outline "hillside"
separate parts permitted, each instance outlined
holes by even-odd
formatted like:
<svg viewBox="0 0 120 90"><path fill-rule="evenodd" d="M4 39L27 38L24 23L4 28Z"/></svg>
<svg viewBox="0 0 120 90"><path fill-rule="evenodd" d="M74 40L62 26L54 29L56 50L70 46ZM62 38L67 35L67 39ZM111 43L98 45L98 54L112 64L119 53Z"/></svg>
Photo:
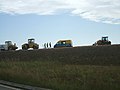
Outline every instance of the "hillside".
<svg viewBox="0 0 120 90"><path fill-rule="evenodd" d="M0 60L10 60L27 61L36 60L45 61L52 61L50 60L54 61L58 61L62 63L74 64L89 65L120 65L120 45L114 45L112 46L89 46L77 47L71 48L49 49L30 50L26 51L21 50L15 51L11 51L7 52L9 51L0 52Z"/></svg>
<svg viewBox="0 0 120 90"><path fill-rule="evenodd" d="M113 45L111 46L87 46L70 48L50 49L29 50L27 51L20 50L16 51L8 51L0 52L0 79L3 80L15 82L19 83L24 84L41 87L42 88L46 88L54 90L120 90L120 45Z"/></svg>

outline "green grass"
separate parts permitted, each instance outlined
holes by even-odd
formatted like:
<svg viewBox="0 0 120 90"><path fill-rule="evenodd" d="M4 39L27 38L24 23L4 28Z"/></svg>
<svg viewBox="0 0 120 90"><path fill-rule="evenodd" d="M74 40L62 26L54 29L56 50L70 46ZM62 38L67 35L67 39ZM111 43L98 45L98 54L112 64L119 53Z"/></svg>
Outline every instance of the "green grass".
<svg viewBox="0 0 120 90"><path fill-rule="evenodd" d="M11 81L19 83L31 85L35 86L39 86L45 88L49 88L55 90L120 90L120 45L116 45L118 46L106 46L90 47L92 46L84 47L69 48L61 49L47 49L24 51L18 51L0 52L0 79L5 80Z"/></svg>
<svg viewBox="0 0 120 90"><path fill-rule="evenodd" d="M18 61L12 60L14 61L0 61L0 79L5 80L11 81L19 83L31 85L35 86L39 86L45 88L49 88L55 90L120 90L120 66L108 66L92 65L88 65L72 64L62 63L58 61L38 61L40 60L34 61Z"/></svg>

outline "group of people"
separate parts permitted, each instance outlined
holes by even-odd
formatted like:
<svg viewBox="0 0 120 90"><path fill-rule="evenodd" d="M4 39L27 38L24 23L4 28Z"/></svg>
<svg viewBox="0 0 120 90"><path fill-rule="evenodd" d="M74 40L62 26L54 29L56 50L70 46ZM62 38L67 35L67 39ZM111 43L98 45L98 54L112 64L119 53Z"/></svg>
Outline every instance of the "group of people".
<svg viewBox="0 0 120 90"><path fill-rule="evenodd" d="M44 48L46 49L47 48L51 48L52 47L51 42L47 43L44 43Z"/></svg>

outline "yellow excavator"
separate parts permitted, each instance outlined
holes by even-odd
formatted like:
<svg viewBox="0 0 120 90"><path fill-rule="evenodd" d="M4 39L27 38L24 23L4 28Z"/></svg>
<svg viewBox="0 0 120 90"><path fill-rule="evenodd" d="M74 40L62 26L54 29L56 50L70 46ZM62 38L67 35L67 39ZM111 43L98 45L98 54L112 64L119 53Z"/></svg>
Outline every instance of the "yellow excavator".
<svg viewBox="0 0 120 90"><path fill-rule="evenodd" d="M38 49L39 47L39 46L36 42L35 44L35 39L33 38L29 39L28 38L28 43L23 44L22 47L23 50L28 50L29 48Z"/></svg>

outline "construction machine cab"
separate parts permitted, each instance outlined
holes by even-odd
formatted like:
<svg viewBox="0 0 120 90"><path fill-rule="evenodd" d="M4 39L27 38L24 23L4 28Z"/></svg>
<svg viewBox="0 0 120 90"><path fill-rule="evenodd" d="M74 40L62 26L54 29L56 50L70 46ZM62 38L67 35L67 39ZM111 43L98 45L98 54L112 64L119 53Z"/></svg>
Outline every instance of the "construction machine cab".
<svg viewBox="0 0 120 90"><path fill-rule="evenodd" d="M35 41L35 39L31 38L33 39L28 39L28 43L34 43Z"/></svg>
<svg viewBox="0 0 120 90"><path fill-rule="evenodd" d="M108 41L108 36L106 37L102 37L102 41Z"/></svg>
<svg viewBox="0 0 120 90"><path fill-rule="evenodd" d="M12 43L11 41L5 41L5 44L9 46L13 44Z"/></svg>

